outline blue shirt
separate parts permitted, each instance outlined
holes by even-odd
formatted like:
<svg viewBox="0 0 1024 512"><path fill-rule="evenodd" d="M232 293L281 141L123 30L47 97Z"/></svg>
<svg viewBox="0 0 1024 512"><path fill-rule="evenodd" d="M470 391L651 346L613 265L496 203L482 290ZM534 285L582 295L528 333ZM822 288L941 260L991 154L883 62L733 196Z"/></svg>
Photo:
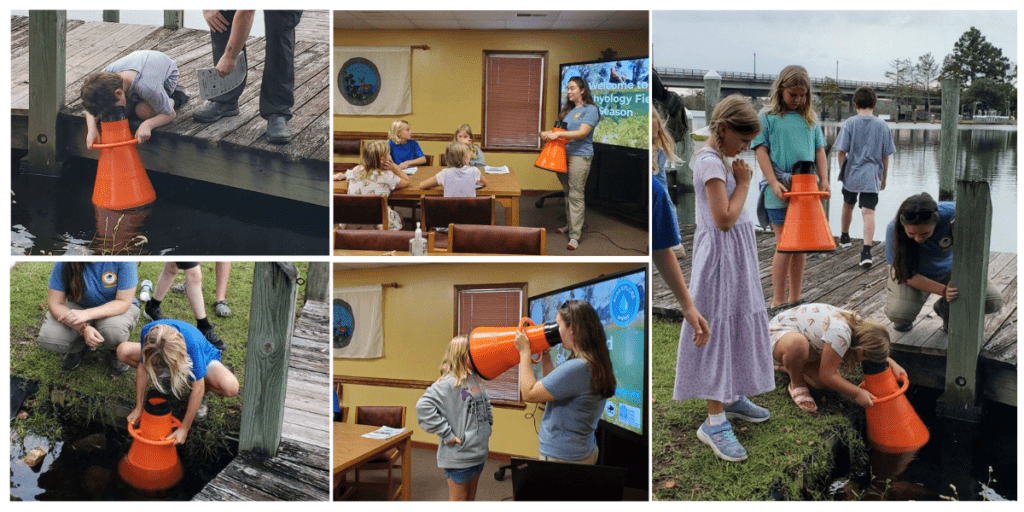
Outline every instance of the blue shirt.
<svg viewBox="0 0 1024 512"><path fill-rule="evenodd" d="M594 105L586 104L570 110L562 120L567 124L566 131L575 131L580 129L584 123L595 129L600 119L600 113L598 107ZM569 156L593 156L593 146L592 144L594 132L593 128L585 138L568 142L566 146L566 154Z"/></svg>
<svg viewBox="0 0 1024 512"><path fill-rule="evenodd" d="M939 217L933 234L921 244L916 244L918 257L917 267L909 269L912 275L917 274L936 280L951 273L953 264L952 235L952 223L955 212L955 202L938 202L938 211ZM885 245L886 259L891 266L894 258L895 230L895 219L887 225Z"/></svg>
<svg viewBox="0 0 1024 512"><path fill-rule="evenodd" d="M763 145L767 147L772 162L782 171L791 172L792 166L799 161L814 161L817 148L824 147L826 143L820 125L808 127L805 119L798 112L790 112L782 117L772 114L760 114L762 130L751 143L751 150ZM786 208L788 201L775 196L770 186L765 189L765 206L769 209L777 209Z"/></svg>
<svg viewBox="0 0 1024 512"><path fill-rule="evenodd" d="M835 149L846 153L846 171L842 189L852 192L879 193L883 171L882 159L896 152L893 141L886 122L874 116L859 115L850 118L845 122L835 143Z"/></svg>
<svg viewBox="0 0 1024 512"><path fill-rule="evenodd" d="M588 364L582 358L573 358L556 367L541 381L544 387L556 399L546 404L538 435L539 439L539 450L542 455L567 460L582 460L591 455L596 446L595 431L607 400L591 388L591 372Z"/></svg>
<svg viewBox="0 0 1024 512"><path fill-rule="evenodd" d="M676 217L671 208L672 202L665 186L659 179L652 179L652 242L653 250L657 250L674 247L680 243L679 229Z"/></svg>
<svg viewBox="0 0 1024 512"><path fill-rule="evenodd" d="M416 140L410 140L403 144L397 144L389 140L389 144L391 151L392 160L397 164L416 159L425 156Z"/></svg>
<svg viewBox="0 0 1024 512"><path fill-rule="evenodd" d="M85 264L83 272L84 288L82 296L75 302L85 308L90 308L99 306L115 300L118 291L132 289L137 285L137 264L133 262L96 262ZM49 289L67 293L62 278L64 262L56 262L53 266L48 284Z"/></svg>
<svg viewBox="0 0 1024 512"><path fill-rule="evenodd" d="M152 326L162 324L171 326L177 329L183 336L188 354L192 364L193 381L203 379L207 371L208 365L213 361L220 361L221 353L211 344L197 327L184 321L172 319L163 319L146 324L141 331L140 343L144 344L145 337Z"/></svg>

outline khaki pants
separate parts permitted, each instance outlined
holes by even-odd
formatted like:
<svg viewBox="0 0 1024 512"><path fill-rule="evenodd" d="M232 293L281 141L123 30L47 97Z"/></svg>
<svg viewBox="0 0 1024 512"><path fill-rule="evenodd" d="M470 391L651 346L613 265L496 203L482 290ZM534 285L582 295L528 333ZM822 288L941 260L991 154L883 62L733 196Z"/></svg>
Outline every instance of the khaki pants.
<svg viewBox="0 0 1024 512"><path fill-rule="evenodd" d="M591 455L584 459L580 460L568 460L551 457L541 454L538 460L546 461L566 463L589 465L595 465L597 462L599 453L599 449L596 445Z"/></svg>
<svg viewBox="0 0 1024 512"><path fill-rule="evenodd" d="M899 284L890 277L887 284L887 300L884 310L887 317L895 323L913 323L928 298L930 293L913 288L905 283ZM986 315L1000 310L1002 306L1002 297L991 281L987 281L985 308ZM940 283L947 284L950 280L950 274L935 280Z"/></svg>
<svg viewBox="0 0 1024 512"><path fill-rule="evenodd" d="M585 189L593 157L573 156L567 156L568 173L556 173L562 185L566 198L566 223L569 228L567 236L571 239L580 240L584 223L585 197Z"/></svg>
<svg viewBox="0 0 1024 512"><path fill-rule="evenodd" d="M82 352L87 346L82 336L76 331L58 322L48 311L41 327L38 342L41 349L61 354ZM88 323L98 330L104 339L102 347L109 350L115 350L120 343L127 341L138 320L140 313L140 308L133 303L125 313L117 316L94 320ZM69 301L65 303L69 309L78 310L86 309L76 303Z"/></svg>

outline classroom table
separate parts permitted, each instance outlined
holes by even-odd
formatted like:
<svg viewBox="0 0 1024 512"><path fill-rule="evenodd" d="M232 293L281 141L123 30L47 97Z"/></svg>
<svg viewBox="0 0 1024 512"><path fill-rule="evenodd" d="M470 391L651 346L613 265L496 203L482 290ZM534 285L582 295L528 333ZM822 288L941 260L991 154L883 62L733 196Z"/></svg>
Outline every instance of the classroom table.
<svg viewBox="0 0 1024 512"><path fill-rule="evenodd" d="M412 429L408 427L405 432L386 440L369 439L360 436L376 430L380 427L374 426L334 422L333 427L333 467L334 481L339 482L349 470L355 469L359 465L383 453L392 448L398 448L401 452L401 499L408 502L411 498L411 443Z"/></svg>
<svg viewBox="0 0 1024 512"><path fill-rule="evenodd" d="M514 170L509 168L509 174L484 174L481 167L482 176L488 181L488 186L477 190L477 196L495 196L495 200L505 208L505 224L509 226L519 226L519 201L521 193ZM424 196L443 196L443 187L437 186L424 190L414 188L427 179L434 176L446 167L443 166L420 166L415 174L409 176L410 186L401 190L392 191L389 197L398 200L416 200ZM345 194L348 190L348 181L334 181L333 190L335 194Z"/></svg>
<svg viewBox="0 0 1024 512"><path fill-rule="evenodd" d="M409 256L412 254L408 251L394 251L366 250L334 249L334 256ZM441 256L519 256L515 255L492 253L463 253L441 252L431 252L427 251L426 256L430 257Z"/></svg>

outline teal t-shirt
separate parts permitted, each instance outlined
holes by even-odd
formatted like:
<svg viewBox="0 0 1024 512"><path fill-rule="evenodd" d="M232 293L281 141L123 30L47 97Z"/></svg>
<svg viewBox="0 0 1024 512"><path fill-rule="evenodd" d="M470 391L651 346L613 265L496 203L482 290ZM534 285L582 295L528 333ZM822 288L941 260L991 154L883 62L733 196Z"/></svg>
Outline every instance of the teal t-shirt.
<svg viewBox="0 0 1024 512"><path fill-rule="evenodd" d="M82 297L76 302L84 308L93 308L115 300L118 291L132 289L138 284L137 264L133 262L95 262L86 264L83 270L84 289ZM62 277L64 262L55 262L48 283L48 288L61 292L66 292Z"/></svg>
<svg viewBox="0 0 1024 512"><path fill-rule="evenodd" d="M767 146L772 162L780 169L788 172L797 161L814 161L817 148L825 146L825 139L820 126L808 127L804 118L795 112L791 112L782 117L774 114L760 114L762 132L752 141L751 148L755 149L762 145ZM786 208L788 201L776 197L769 186L765 189L765 207L769 209L779 209Z"/></svg>

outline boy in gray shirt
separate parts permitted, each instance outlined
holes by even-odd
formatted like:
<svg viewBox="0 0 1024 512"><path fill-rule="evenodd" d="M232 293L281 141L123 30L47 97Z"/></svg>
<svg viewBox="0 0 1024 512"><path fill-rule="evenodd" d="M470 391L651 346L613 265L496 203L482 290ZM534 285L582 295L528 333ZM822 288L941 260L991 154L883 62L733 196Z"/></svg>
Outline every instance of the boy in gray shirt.
<svg viewBox="0 0 1024 512"><path fill-rule="evenodd" d="M83 83L81 94L86 112L87 130L86 146L91 149L98 138L97 120L116 106L124 106L130 115L137 116L142 122L136 130L136 136L141 144L150 138L152 129L165 125L177 117L175 111L187 102L188 96L182 91L175 89L179 72L175 62L165 54L152 50L140 50L132 53L109 64L101 71L88 75Z"/></svg>
<svg viewBox="0 0 1024 512"><path fill-rule="evenodd" d="M859 201L864 221L864 245L861 252L860 267L869 268L872 264L870 250L872 245L875 225L874 210L877 205L879 192L885 188L888 168L889 156L895 152L893 140L886 123L872 114L876 103L876 95L870 86L862 86L855 91L853 98L858 115L846 121L835 143L841 169L840 179L843 183L842 191L844 201L841 219L840 247L850 247L851 239L848 233L855 204Z"/></svg>

